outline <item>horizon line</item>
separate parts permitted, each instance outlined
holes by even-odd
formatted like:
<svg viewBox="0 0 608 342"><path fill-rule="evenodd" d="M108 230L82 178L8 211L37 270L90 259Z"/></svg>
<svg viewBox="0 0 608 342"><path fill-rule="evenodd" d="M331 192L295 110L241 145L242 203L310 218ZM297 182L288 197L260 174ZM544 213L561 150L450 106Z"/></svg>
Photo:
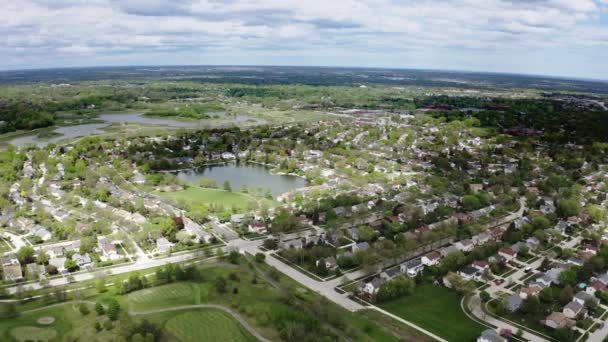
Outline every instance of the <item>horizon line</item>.
<svg viewBox="0 0 608 342"><path fill-rule="evenodd" d="M412 71L449 72L453 72L467 74L486 74L516 76L521 76L537 78L547 78L574 81L580 81L602 83L608 83L608 79L580 77L564 75L544 74L523 73L494 71L466 69L444 69L426 68L402 67L355 66L321 65L312 64L308 65L277 64L126 64L122 65L108 65L52 67L14 68L4 69L0 66L0 74L9 72L32 71L43 71L73 69L90 69L113 68L159 67L212 67L216 68L221 67L262 67L277 68L282 67L305 68L324 68L328 69L332 68L345 69L362 69Z"/></svg>

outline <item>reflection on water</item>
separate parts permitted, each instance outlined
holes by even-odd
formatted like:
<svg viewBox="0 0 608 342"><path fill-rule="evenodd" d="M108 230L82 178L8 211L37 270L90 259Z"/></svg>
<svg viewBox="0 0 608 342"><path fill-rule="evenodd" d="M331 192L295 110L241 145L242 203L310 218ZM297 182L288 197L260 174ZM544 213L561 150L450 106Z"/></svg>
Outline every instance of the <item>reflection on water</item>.
<svg viewBox="0 0 608 342"><path fill-rule="evenodd" d="M248 163L233 163L231 164L208 166L194 169L172 172L181 180L197 184L201 178L205 178L215 180L218 187L222 187L225 181L229 182L233 190L240 191L243 186L256 188L261 187L265 193L266 189L270 189L274 197L294 189L305 187L308 185L306 180L300 177L289 175L276 175L271 173L269 168L263 165Z"/></svg>

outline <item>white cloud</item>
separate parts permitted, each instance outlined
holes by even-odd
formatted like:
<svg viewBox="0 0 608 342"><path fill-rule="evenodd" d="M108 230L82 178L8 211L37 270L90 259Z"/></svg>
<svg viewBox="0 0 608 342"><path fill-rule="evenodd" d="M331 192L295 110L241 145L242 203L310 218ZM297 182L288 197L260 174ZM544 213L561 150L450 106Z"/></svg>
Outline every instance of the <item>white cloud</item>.
<svg viewBox="0 0 608 342"><path fill-rule="evenodd" d="M285 53L297 56L359 55L388 61L397 56L407 56L406 60L411 62L415 56L419 56L416 64L424 64L429 57L446 59L442 63L449 64L450 53L460 56L453 60L463 60L463 56L499 56L492 61L477 63L481 66L499 64L503 55L529 54L531 49L579 49L580 53L601 57L606 55L606 26L601 26L603 13L598 0L485 0L381 0L153 0L4 0L0 10L0 50L5 58L0 63L0 68L19 67L18 61L25 51L29 56L27 65L60 62L72 55L77 64L81 55L94 55L105 61L122 62L125 54L142 56L142 65L157 61L144 57L160 51L179 50L185 56L200 54L214 55L219 53L242 57L242 63L246 65L247 57L256 54L275 56Z"/></svg>

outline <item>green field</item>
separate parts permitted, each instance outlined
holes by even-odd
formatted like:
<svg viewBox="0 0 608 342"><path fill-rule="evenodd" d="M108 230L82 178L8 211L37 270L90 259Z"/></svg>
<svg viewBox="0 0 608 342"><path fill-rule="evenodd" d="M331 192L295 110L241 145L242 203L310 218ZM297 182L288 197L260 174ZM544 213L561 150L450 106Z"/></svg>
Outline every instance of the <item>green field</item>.
<svg viewBox="0 0 608 342"><path fill-rule="evenodd" d="M193 304L195 303L193 287L195 286L188 283L173 283L175 284L170 284L142 290L134 292L128 295L129 308L133 311L143 311L167 307Z"/></svg>
<svg viewBox="0 0 608 342"><path fill-rule="evenodd" d="M49 328L44 328L32 326L20 326L12 329L10 333L13 338L18 341L52 341L56 339L57 335L57 331L53 329Z"/></svg>
<svg viewBox="0 0 608 342"><path fill-rule="evenodd" d="M236 321L220 310L209 309L205 309L178 314L165 323L165 330L172 335L178 340L183 342L208 341L230 341L234 342L245 341L256 341L256 339L252 336Z"/></svg>
<svg viewBox="0 0 608 342"><path fill-rule="evenodd" d="M235 207L241 209L247 209L248 202L254 202L265 203L271 207L277 204L276 202L263 198L256 198L248 194L235 191L231 192L219 189L214 189L191 186L188 189L174 192L163 192L157 193L161 196L175 200L179 202L183 201L187 203L202 203L223 206L227 209Z"/></svg>
<svg viewBox="0 0 608 342"><path fill-rule="evenodd" d="M435 285L427 284L416 288L413 295L405 297L379 305L382 308L394 314L420 326L449 341L471 341L478 337L485 328L468 318L462 310L460 304L461 297L456 293Z"/></svg>
<svg viewBox="0 0 608 342"><path fill-rule="evenodd" d="M99 318L92 312L85 316L81 314L76 305L68 304L58 306L42 310L8 319L0 319L0 341L70 341L74 340L85 341L114 341L116 338L115 331L111 330L110 331L104 330L97 332L93 327L96 321L102 321L106 318ZM55 318L55 322L47 326L38 324L38 319L42 317L51 317ZM89 309L93 311L93 305L89 305Z"/></svg>
<svg viewBox="0 0 608 342"><path fill-rule="evenodd" d="M197 282L178 282L146 288L126 295L120 295L120 288L114 284L120 284L128 275L112 277L105 281L113 283L104 294L99 294L94 286L81 292L79 297L94 302L115 298L120 303L122 312L155 310L193 304L217 304L228 308L245 320L261 335L271 340L281 340L282 329L289 325L316 336L322 332L327 336L337 337L325 329L331 328L355 341L375 341L390 342L404 340L415 342L426 342L431 340L409 327L376 312L351 313L326 300L287 277L277 273L274 279L287 293L277 289L268 284L257 271L241 259L240 264L214 263L201 265L202 279ZM0 341L10 341L27 336L43 341L115 341L122 328L122 318L115 322L111 330L103 329L97 333L94 326L96 322L103 323L108 320L107 315L97 316L92 304L88 305L90 313L84 316L78 311L78 306L71 303L53 307L44 307L45 303L39 299L18 304L16 309L23 314L10 319L0 319ZM163 330L166 341L183 340L231 341L252 340L252 336L234 319L221 311L205 309L187 309L130 316L134 324L146 320ZM55 318L55 322L47 326L36 323L38 319L47 316ZM226 282L226 291L219 292L215 282L222 277ZM273 273L273 269L264 263L256 266L267 273ZM40 310L24 314L23 310ZM50 289L35 292L42 293Z"/></svg>
<svg viewBox="0 0 608 342"><path fill-rule="evenodd" d="M8 252L12 250L12 248L6 240L2 239L0 239L0 254L2 254Z"/></svg>

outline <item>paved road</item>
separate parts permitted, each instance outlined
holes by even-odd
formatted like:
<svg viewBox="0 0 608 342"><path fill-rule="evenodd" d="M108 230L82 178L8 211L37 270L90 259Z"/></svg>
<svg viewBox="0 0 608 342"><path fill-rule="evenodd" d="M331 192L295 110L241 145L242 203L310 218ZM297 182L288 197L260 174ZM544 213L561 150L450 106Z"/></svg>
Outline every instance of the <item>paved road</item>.
<svg viewBox="0 0 608 342"><path fill-rule="evenodd" d="M236 320L253 336L260 341L265 342L271 342L262 336L245 321L241 316L230 309L223 306L211 304L200 304L198 305L190 305L180 306L163 309L143 311L129 311L129 315L134 316L154 314L168 312L187 310L196 309L203 309L208 308L220 310L230 315Z"/></svg>
<svg viewBox="0 0 608 342"><path fill-rule="evenodd" d="M178 263L188 261L200 257L197 252L175 255L160 259L141 259L132 264L107 269L112 275L116 275L130 272L143 270L164 265L170 263ZM73 274L74 282L78 282L90 280L95 278L100 270L96 271ZM17 285L5 288L9 294L14 294L18 288L22 287L34 290L42 288L42 286L38 283L32 283L34 284ZM50 287L59 286L68 284L67 277L62 277L60 278L50 279L48 285Z"/></svg>
<svg viewBox="0 0 608 342"><path fill-rule="evenodd" d="M226 225L221 223L218 221L212 219L209 223L212 228L214 231L218 236L222 237L223 240L230 241L239 239L239 237L235 232L230 229L226 227Z"/></svg>
<svg viewBox="0 0 608 342"><path fill-rule="evenodd" d="M481 308L482 302L478 294L476 294L468 301L468 307L472 314L479 319L498 328L497 330L507 329L515 333L519 328L507 322L497 319L492 316L485 313ZM523 333L523 337L528 340L534 342L544 342L549 341L544 338L528 332L522 329Z"/></svg>
<svg viewBox="0 0 608 342"><path fill-rule="evenodd" d="M478 293L476 293L467 304L474 316L481 320L498 327L498 330L503 329L508 329L514 332L520 328L508 322L494 318L483 311L481 307L482 303ZM490 287L485 289L489 294L494 295L498 292L512 293L513 292L505 288L510 285L508 281L506 281L499 285L498 285L490 281ZM549 341L542 337L524 330L524 334L523 337L534 342ZM525 271L525 267L521 267L514 273L507 278L515 280L520 279L526 275ZM568 248L572 248L581 241L581 237L575 237L564 244L564 247ZM543 258L541 258L531 263L527 263L525 264L535 270L542 264Z"/></svg>

